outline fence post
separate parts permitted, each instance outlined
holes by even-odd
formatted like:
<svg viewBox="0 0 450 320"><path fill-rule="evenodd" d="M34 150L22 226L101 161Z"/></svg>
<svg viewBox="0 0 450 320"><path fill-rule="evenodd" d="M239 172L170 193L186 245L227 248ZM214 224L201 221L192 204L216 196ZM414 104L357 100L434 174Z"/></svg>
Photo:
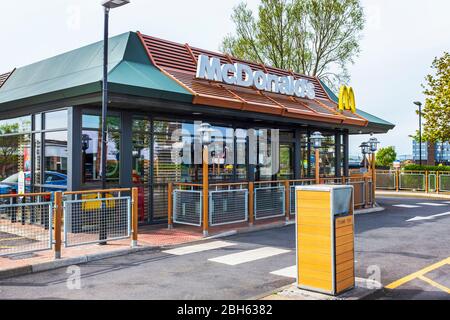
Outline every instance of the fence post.
<svg viewBox="0 0 450 320"><path fill-rule="evenodd" d="M395 184L396 192L399 192L399 171L400 170L396 169L395 174Z"/></svg>
<svg viewBox="0 0 450 320"><path fill-rule="evenodd" d="M168 229L173 229L173 183L169 183L168 186Z"/></svg>
<svg viewBox="0 0 450 320"><path fill-rule="evenodd" d="M249 225L252 226L253 226L254 222L254 182L249 182L248 189L248 201L249 219Z"/></svg>
<svg viewBox="0 0 450 320"><path fill-rule="evenodd" d="M132 236L131 247L137 247L138 243L138 188L132 188Z"/></svg>
<svg viewBox="0 0 450 320"><path fill-rule="evenodd" d="M290 185L289 180L285 180L284 182L285 192L285 217L286 223L290 221Z"/></svg>
<svg viewBox="0 0 450 320"><path fill-rule="evenodd" d="M62 197L62 192L55 192L54 197L54 237L55 241L54 250L54 258L57 259L61 259L61 247L62 239L61 235L62 215L63 210Z"/></svg>
<svg viewBox="0 0 450 320"><path fill-rule="evenodd" d="M428 175L428 171L425 171L425 192L428 193L429 191Z"/></svg>
<svg viewBox="0 0 450 320"><path fill-rule="evenodd" d="M368 178L366 177L364 177L364 206L366 209L369 205L369 185Z"/></svg>
<svg viewBox="0 0 450 320"><path fill-rule="evenodd" d="M439 171L436 171L436 193L439 194L440 190L440 180Z"/></svg>

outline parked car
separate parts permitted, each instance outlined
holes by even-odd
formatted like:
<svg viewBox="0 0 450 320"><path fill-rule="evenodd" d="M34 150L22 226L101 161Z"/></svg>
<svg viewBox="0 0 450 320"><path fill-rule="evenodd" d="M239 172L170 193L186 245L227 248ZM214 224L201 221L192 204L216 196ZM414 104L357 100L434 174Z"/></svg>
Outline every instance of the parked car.
<svg viewBox="0 0 450 320"><path fill-rule="evenodd" d="M52 171L46 171L45 173L43 186L42 189L43 192L64 191L67 185L67 175L60 173ZM0 182L0 194L14 194L18 192L18 187L19 173L15 173L7 178ZM29 171L25 173L25 189L26 193L31 193L31 174Z"/></svg>

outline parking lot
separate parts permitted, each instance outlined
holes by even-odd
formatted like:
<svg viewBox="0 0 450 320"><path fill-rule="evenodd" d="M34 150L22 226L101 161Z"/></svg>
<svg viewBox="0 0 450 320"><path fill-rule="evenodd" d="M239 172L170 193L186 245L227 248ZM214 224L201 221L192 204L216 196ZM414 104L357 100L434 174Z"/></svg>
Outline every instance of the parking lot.
<svg viewBox="0 0 450 320"><path fill-rule="evenodd" d="M210 240L199 245L184 245L168 250L158 250L102 260L80 265L81 285L79 290L68 289L67 282L70 274L66 268L9 279L0 281L0 298L11 299L208 299L248 299L263 295L295 281L295 226L286 227L232 236L227 238ZM450 299L450 233L450 203L442 200L437 201L418 199L379 199L379 203L387 209L382 212L359 215L355 218L356 236L356 277L373 279L382 283L386 288L368 298L373 299Z"/></svg>

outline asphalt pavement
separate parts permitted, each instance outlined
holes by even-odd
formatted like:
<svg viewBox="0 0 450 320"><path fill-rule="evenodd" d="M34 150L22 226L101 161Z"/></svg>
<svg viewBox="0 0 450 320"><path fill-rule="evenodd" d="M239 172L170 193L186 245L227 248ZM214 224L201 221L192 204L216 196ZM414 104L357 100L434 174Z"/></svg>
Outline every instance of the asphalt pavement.
<svg viewBox="0 0 450 320"><path fill-rule="evenodd" d="M295 270L295 227L291 225L282 228L235 235L230 237L177 247L172 250L147 251L88 263L70 268L65 268L8 279L0 281L0 298L5 299L217 299L249 299L270 293L279 288L293 283ZM358 277L374 279L386 286L393 283L395 288L378 292L372 299L450 299L450 294L444 290L450 287L450 260L446 262L450 255L450 214L450 202L418 199L397 199L379 199L379 203L387 209L381 212L356 216L356 268ZM434 265L431 271L418 272ZM412 274L408 279L403 278Z"/></svg>

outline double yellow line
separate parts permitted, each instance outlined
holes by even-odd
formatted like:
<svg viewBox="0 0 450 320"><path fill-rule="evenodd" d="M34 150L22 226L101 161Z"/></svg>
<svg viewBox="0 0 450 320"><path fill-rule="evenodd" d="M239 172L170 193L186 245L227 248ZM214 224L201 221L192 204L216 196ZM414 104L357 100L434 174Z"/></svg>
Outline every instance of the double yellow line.
<svg viewBox="0 0 450 320"><path fill-rule="evenodd" d="M402 278L391 283L384 288L390 289L394 289L402 285L415 279L419 279L426 282L430 285L443 291L450 294L450 289L432 280L425 276L425 274L441 267L445 265L450 264L450 257L424 268L420 270Z"/></svg>

